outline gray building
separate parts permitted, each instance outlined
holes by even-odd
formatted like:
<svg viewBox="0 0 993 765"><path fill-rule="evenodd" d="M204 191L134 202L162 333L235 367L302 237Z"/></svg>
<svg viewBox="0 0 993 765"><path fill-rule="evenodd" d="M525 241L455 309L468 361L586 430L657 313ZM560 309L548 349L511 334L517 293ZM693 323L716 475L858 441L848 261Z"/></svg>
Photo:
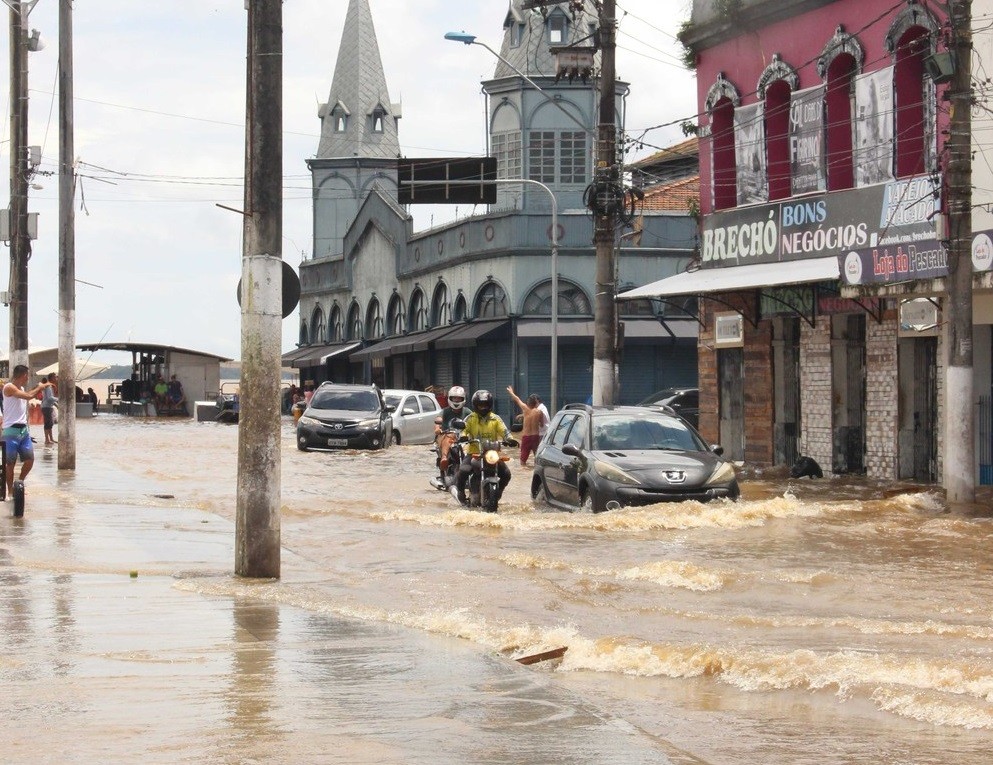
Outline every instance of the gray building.
<svg viewBox="0 0 993 765"><path fill-rule="evenodd" d="M350 0L329 99L320 109L322 135L317 157L308 162L314 181L314 256L302 263L299 346L284 355L284 363L300 368L302 380L376 383L390 387L461 386L494 390L502 416L515 414L504 388L511 383L520 391L550 398L552 204L546 191L531 184L501 184L497 201L487 212L417 233L409 215L395 200L399 109L390 101L368 0ZM595 276L592 218L582 199L593 177L598 95L597 80L556 78L556 63L550 48L590 39L599 18L591 0L580 10L568 2L546 7L543 12L522 10L520 0L513 0L503 19L502 57L483 89L487 97L489 154L497 158L499 178L533 178L549 187L558 203L558 402L583 401L591 394ZM661 387L696 384L696 321L656 301L620 302L621 341L620 400L633 403ZM694 252L697 223L690 213L642 211L618 230L618 289L644 284L684 270ZM621 129L628 84L618 83L618 115Z"/></svg>

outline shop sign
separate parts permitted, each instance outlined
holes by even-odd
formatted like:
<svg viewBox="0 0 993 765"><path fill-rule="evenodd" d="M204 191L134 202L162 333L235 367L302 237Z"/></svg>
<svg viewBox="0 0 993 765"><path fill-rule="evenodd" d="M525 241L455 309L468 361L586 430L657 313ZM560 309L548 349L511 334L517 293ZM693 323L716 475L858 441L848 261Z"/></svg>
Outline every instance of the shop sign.
<svg viewBox="0 0 993 765"><path fill-rule="evenodd" d="M742 315L737 313L720 313L715 315L715 346L722 348L743 346L744 322Z"/></svg>
<svg viewBox="0 0 993 765"><path fill-rule="evenodd" d="M938 308L934 301L926 298L920 298L902 302L900 306L899 319L899 336L934 336L938 334Z"/></svg>
<svg viewBox="0 0 993 765"><path fill-rule="evenodd" d="M797 195L824 191L826 187L824 164L824 103L825 87L822 85L791 93L790 110L790 143L792 190L793 195Z"/></svg>
<svg viewBox="0 0 993 765"><path fill-rule="evenodd" d="M981 232L974 235L972 245L972 267L975 272L983 272L993 270L993 238L991 238L991 232Z"/></svg>
<svg viewBox="0 0 993 765"><path fill-rule="evenodd" d="M767 288L762 291L760 297L760 317L765 318L783 315L793 315L812 316L814 312L815 296L815 288L809 285L804 286Z"/></svg>
<svg viewBox="0 0 993 765"><path fill-rule="evenodd" d="M935 240L912 243L852 250L840 258L842 282L849 285L894 283L918 279L933 279L948 275L948 264L947 251L942 243Z"/></svg>

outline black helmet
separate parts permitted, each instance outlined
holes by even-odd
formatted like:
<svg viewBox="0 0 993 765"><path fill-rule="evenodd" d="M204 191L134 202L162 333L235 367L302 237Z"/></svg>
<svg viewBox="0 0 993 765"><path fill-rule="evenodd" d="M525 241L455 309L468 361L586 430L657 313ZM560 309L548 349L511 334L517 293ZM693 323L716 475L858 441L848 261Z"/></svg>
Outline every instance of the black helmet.
<svg viewBox="0 0 993 765"><path fill-rule="evenodd" d="M493 408L493 395L488 391L484 389L480 389L473 394L472 401L472 408L479 416L483 417L491 413Z"/></svg>

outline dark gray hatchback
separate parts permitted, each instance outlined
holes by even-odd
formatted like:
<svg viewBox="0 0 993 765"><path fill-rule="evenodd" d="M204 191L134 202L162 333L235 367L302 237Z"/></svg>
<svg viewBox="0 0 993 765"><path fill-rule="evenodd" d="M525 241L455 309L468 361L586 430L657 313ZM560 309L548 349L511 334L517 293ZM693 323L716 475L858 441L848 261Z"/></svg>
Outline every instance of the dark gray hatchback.
<svg viewBox="0 0 993 765"><path fill-rule="evenodd" d="M392 407L386 405L382 392L374 385L338 384L327 382L319 386L297 424L297 448L303 451L313 448L343 448L376 449L389 447L392 441Z"/></svg>
<svg viewBox="0 0 993 765"><path fill-rule="evenodd" d="M625 506L638 506L670 501L707 501L719 498L737 499L740 492L733 466L721 456L724 451L718 446L708 447L696 431L681 419L658 409L639 407L593 407L572 403L556 414L537 450L531 488L532 498L564 509L600 512Z"/></svg>

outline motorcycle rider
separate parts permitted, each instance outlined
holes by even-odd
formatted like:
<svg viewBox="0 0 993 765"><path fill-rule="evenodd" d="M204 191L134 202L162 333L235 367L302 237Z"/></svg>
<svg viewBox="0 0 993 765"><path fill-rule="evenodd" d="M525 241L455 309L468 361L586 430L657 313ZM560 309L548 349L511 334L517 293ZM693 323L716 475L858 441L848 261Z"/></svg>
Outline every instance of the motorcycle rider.
<svg viewBox="0 0 993 765"><path fill-rule="evenodd" d="M493 412L493 395L488 390L480 389L474 393L471 401L472 411L465 420L465 425L462 435L468 439L467 452L459 471L457 482L457 496L461 504L468 505L466 494L466 486L473 471L472 457L480 453L480 440L505 441L509 436L509 431L503 420ZM499 479L498 502L511 478L511 473L505 461L499 461L496 466Z"/></svg>
<svg viewBox="0 0 993 765"><path fill-rule="evenodd" d="M447 395L447 406L441 411L441 415L435 419L435 431L436 445L440 460L439 464L442 482L443 481L448 467L448 454L455 438L451 430L451 422L456 419L461 419L465 416L464 407L466 395L463 387L456 385L450 388Z"/></svg>

